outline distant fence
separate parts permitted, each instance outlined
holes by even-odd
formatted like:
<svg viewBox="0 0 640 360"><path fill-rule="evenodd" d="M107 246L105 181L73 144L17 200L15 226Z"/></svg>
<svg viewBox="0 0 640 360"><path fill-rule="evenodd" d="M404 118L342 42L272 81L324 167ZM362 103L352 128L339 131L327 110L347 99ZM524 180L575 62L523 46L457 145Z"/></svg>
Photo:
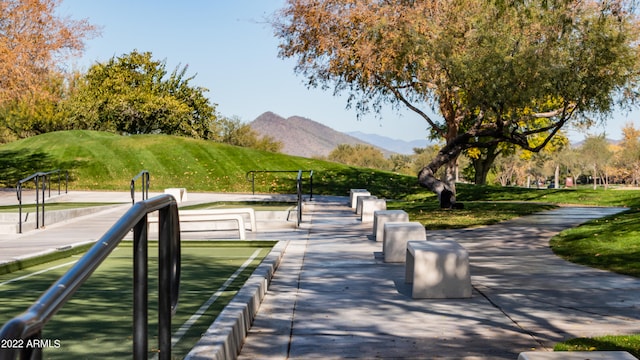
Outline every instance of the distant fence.
<svg viewBox="0 0 640 360"><path fill-rule="evenodd" d="M47 188L49 197L51 196L51 188L50 184L52 175L57 174L58 176L58 195L61 195L62 170L58 169L46 172L37 172L21 180L19 180L16 186L16 193L19 203L19 227L18 232L22 234L22 209L23 201L22 203L23 196L22 192L23 186L26 182L34 181L35 185L36 203L36 229L40 228L40 226L45 226L45 195ZM65 193L68 193L68 180L69 176L68 171L65 171ZM42 200L40 203L40 188L42 191ZM40 210L42 212L42 216L40 216ZM40 225L40 217L42 222Z"/></svg>

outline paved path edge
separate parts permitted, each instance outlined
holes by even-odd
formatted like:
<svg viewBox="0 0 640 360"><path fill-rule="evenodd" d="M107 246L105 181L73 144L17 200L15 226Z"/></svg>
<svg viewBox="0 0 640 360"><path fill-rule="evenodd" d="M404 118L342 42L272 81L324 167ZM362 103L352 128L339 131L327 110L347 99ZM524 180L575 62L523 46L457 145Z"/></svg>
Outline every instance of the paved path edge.
<svg viewBox="0 0 640 360"><path fill-rule="evenodd" d="M289 244L289 240L280 240L272 249L253 273L242 288L220 314L184 359L195 360L213 359L220 360L233 359L237 357L241 350L250 328L264 298L274 274L281 262L285 251Z"/></svg>

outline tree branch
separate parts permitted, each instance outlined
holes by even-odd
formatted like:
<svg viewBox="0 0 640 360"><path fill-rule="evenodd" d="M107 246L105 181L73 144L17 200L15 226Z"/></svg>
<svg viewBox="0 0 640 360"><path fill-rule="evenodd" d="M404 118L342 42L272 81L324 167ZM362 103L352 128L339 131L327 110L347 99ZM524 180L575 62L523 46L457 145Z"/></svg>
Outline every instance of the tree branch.
<svg viewBox="0 0 640 360"><path fill-rule="evenodd" d="M445 137L445 131L438 126L428 115L414 105L408 100L404 96L398 89L398 88L393 86L381 77L378 75L376 75L376 80L380 82L383 86L393 93L397 100L401 102L410 109L425 119L432 129L436 131L440 136Z"/></svg>

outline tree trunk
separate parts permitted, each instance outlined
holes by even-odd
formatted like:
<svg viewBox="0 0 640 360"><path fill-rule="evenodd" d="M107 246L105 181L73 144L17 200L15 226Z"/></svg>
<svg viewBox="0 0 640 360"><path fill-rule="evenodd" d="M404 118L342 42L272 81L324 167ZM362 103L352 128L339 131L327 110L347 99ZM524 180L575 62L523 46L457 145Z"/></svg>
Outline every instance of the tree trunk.
<svg viewBox="0 0 640 360"><path fill-rule="evenodd" d="M488 147L484 158L481 156L477 159L473 159L472 162L475 172L474 179L475 185L486 185L487 179L488 174L495 161L497 157L500 153L500 151L497 151L497 145Z"/></svg>
<svg viewBox="0 0 640 360"><path fill-rule="evenodd" d="M559 180L560 166L558 165L556 165L554 175L554 188L557 189L559 188Z"/></svg>
<svg viewBox="0 0 640 360"><path fill-rule="evenodd" d="M461 207L461 204L456 205L455 192L455 168L458 157L462 150L465 139L455 139L463 141L453 141L444 146L430 163L419 171L418 176L418 183L422 186L434 192L438 197L441 208L454 208ZM447 166L444 182L436 177L435 173L443 166Z"/></svg>
<svg viewBox="0 0 640 360"><path fill-rule="evenodd" d="M418 175L418 180L420 185L432 191L438 196L438 200L441 208L453 208L456 202L455 197L455 188L453 189L449 188L445 182L440 180L436 178L434 174L429 167L424 167Z"/></svg>

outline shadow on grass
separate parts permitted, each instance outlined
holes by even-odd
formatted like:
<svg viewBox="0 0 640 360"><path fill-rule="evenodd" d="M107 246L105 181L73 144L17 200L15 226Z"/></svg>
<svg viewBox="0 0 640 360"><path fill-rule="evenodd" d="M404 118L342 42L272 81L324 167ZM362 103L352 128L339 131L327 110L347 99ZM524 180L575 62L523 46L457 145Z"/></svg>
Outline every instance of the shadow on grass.
<svg viewBox="0 0 640 360"><path fill-rule="evenodd" d="M388 202L387 209L401 209L406 211L412 221L418 221L425 225L428 230L449 229L457 229L496 224L513 218L532 214L533 213L553 209L555 205L545 204L528 204L524 207L522 203L510 202L464 202L464 209L450 210L452 209L441 209L436 201L429 201L425 199L413 201Z"/></svg>
<svg viewBox="0 0 640 360"><path fill-rule="evenodd" d="M0 186L5 187L15 187L20 180L40 171L44 172L56 169L69 170L82 166L82 162L77 160L73 161L65 162L56 161L53 157L46 153L38 151L14 150L0 151ZM69 181L73 180L73 172L69 171Z"/></svg>
<svg viewBox="0 0 640 360"><path fill-rule="evenodd" d="M404 199L410 195L423 192L429 193L429 191L420 187L415 177L374 170L366 170L355 168L340 170L332 170L324 171L314 174L314 193L323 194L331 194L348 196L350 189L359 188L367 189L372 194L380 198L393 199Z"/></svg>
<svg viewBox="0 0 640 360"><path fill-rule="evenodd" d="M313 170L313 195L331 195L348 196L350 189L363 188L380 198L393 199L403 199L412 194L423 192L430 193L419 186L416 177L397 174L381 171L351 167L344 169L329 169ZM297 172L286 173L272 172L256 173L255 180L255 193L273 193L292 194L297 192L296 185ZM311 192L311 186L308 173L303 173L303 195Z"/></svg>

